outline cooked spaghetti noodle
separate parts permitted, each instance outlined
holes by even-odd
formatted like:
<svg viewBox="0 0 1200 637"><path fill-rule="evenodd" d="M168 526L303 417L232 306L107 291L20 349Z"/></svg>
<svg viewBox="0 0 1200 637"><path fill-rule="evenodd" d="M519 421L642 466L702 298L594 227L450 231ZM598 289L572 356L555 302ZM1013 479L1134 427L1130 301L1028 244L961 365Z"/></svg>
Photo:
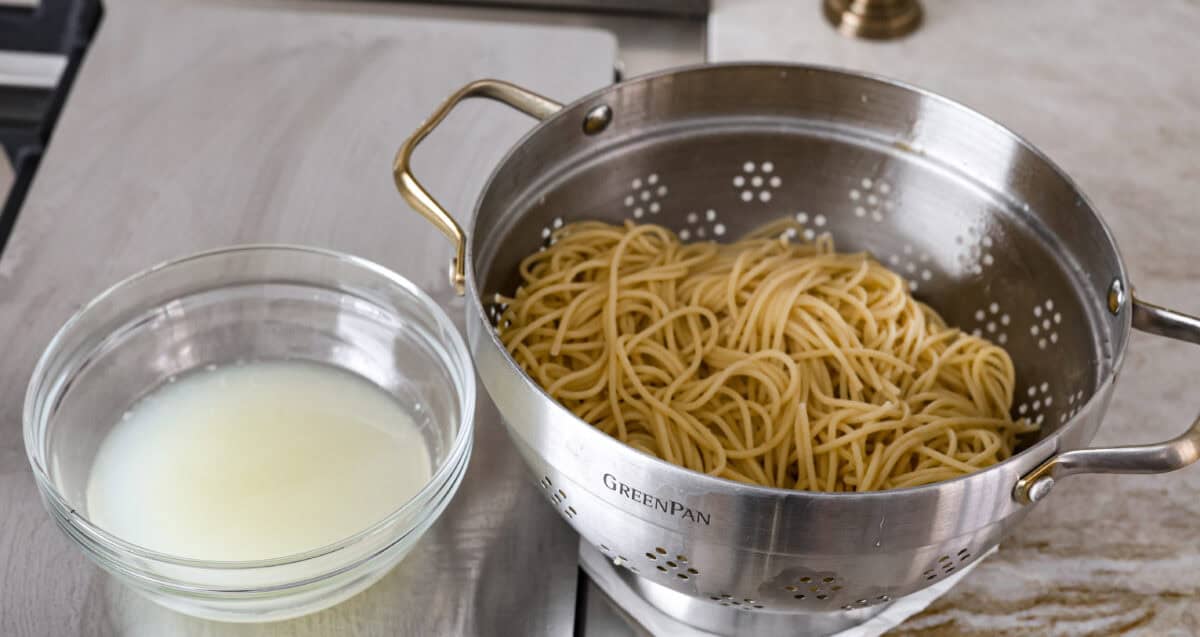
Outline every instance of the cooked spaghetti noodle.
<svg viewBox="0 0 1200 637"><path fill-rule="evenodd" d="M1010 457L1019 434L1035 429L1028 421L1010 418L1016 373L1009 355L997 345L948 327L937 313L911 296L903 279L865 254L837 253L828 234L807 245L789 242L780 224L732 244L684 243L663 226L580 222L558 229L550 246L526 258L520 265L521 285L499 319L500 337L516 361L553 397L582 419L632 447L690 469L751 484L814 491L867 491L924 485L980 470Z"/></svg>

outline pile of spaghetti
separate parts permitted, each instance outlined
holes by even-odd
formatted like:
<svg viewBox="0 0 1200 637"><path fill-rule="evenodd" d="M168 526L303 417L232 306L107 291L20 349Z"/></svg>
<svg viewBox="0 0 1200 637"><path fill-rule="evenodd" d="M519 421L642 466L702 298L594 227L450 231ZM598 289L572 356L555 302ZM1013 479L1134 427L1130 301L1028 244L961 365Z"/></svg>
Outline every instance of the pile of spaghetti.
<svg viewBox="0 0 1200 637"><path fill-rule="evenodd" d="M526 258L520 265L521 284L499 320L500 337L514 358L548 393L583 420L635 448L696 471L752 484L812 491L867 491L924 485L978 471L1010 457L1018 435L1035 429L1028 421L1010 418L1015 376L1011 357L997 345L946 326L940 315L911 296L903 279L865 254L837 253L827 234L806 245L793 243L775 227L730 244L683 243L668 229L654 225L577 222L557 230L549 247Z"/></svg>

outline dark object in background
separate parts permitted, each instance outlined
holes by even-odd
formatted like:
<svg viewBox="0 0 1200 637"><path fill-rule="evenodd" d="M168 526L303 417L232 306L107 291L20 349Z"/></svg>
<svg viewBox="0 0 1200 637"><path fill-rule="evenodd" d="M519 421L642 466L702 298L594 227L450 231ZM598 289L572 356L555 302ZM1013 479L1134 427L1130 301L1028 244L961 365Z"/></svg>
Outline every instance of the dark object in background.
<svg viewBox="0 0 1200 637"><path fill-rule="evenodd" d="M0 207L0 251L2 251L46 146L66 95L102 15L102 8L98 0L41 0L37 7L0 6L0 51L54 54L66 56L66 65L55 87L0 85L0 143L13 167L15 179Z"/></svg>
<svg viewBox="0 0 1200 637"><path fill-rule="evenodd" d="M422 0L436 4L453 4L523 8L554 9L589 12L671 15L693 17L703 17L709 12L710 0Z"/></svg>

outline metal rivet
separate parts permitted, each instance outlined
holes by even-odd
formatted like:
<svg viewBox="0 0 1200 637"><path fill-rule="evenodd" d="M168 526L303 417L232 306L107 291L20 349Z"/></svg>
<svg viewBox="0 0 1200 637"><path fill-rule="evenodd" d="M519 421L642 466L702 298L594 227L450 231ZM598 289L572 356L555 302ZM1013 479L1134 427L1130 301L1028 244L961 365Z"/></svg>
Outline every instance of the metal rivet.
<svg viewBox="0 0 1200 637"><path fill-rule="evenodd" d="M603 104L591 108L586 114L583 123L583 130L586 135L595 135L605 130L610 124L612 120L613 110L607 105Z"/></svg>
<svg viewBox="0 0 1200 637"><path fill-rule="evenodd" d="M1054 479L1048 476L1039 479L1029 486L1028 491L1028 497L1031 502L1038 502L1049 494L1054 485Z"/></svg>
<svg viewBox="0 0 1200 637"><path fill-rule="evenodd" d="M1126 300L1126 294L1124 286L1121 280L1118 278L1113 280L1110 286L1107 299L1109 311L1113 314L1118 314L1121 309L1124 305Z"/></svg>

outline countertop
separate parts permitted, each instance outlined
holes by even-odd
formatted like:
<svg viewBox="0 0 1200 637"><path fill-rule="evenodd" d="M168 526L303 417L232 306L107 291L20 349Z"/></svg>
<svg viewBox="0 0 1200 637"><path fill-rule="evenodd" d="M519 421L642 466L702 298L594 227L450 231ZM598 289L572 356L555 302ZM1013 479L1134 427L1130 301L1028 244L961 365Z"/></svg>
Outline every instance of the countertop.
<svg viewBox="0 0 1200 637"><path fill-rule="evenodd" d="M952 97L1000 121L1031 141L1073 176L1113 230L1141 298L1195 314L1200 313L1200 267L1195 259L1200 233L1200 81L1195 62L1200 56L1200 4L1187 0L1134 3L1117 0L1083 0L980 2L925 0L926 24L906 39L881 44L847 39L832 32L821 18L818 3L789 0L717 0L709 25L709 54L712 61L781 60L841 66L895 77ZM897 635L1200 635L1200 466L1172 474L1153 476L1084 476L1066 479L991 558L927 611L893 632ZM1200 366L1200 350L1152 336L1134 334L1108 415L1094 445L1128 444L1159 441L1181 433L1200 408L1200 395L1190 390Z"/></svg>

